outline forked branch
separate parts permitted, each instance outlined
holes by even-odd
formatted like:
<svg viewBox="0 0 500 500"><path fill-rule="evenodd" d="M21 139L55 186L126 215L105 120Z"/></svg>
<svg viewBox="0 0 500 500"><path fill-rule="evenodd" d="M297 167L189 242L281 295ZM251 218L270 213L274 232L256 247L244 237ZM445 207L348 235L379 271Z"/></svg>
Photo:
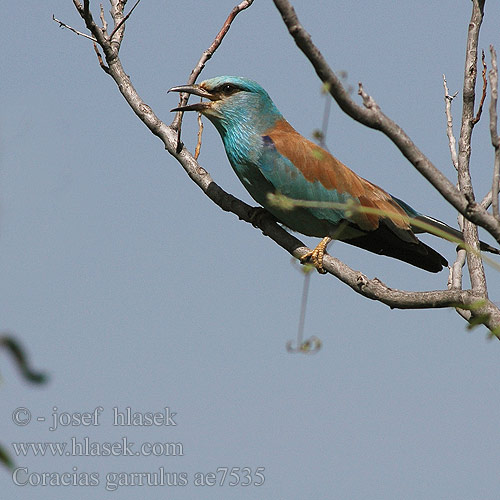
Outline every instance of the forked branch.
<svg viewBox="0 0 500 500"><path fill-rule="evenodd" d="M420 150L400 127L383 113L379 107L375 105L375 100L365 93L363 103L371 102L370 106L361 106L355 103L312 40L310 35L301 24L296 13L289 0L273 0L282 17L284 22L297 45L311 63L322 82L327 85L332 96L344 112L357 121L369 127L383 132L398 148L401 152L424 177L440 192L443 197L463 215L471 221L487 230L500 243L500 223L479 204L469 199L454 186L432 163Z"/></svg>
<svg viewBox="0 0 500 500"><path fill-rule="evenodd" d="M94 21L90 12L88 0L83 5L77 0L73 0L76 7L87 27L103 50L105 63L109 73L127 102L138 117L163 143L168 152L179 162L189 176L212 201L222 209L236 215L242 220L251 223L297 259L309 251L303 243L279 226L272 216L256 216L255 209L225 191L216 184L208 173L185 147L178 149L178 131L175 127L166 125L140 97L123 67L118 54L119 43L123 36L123 2L112 0L112 16L116 26L111 35L107 35L106 26L99 27ZM342 108L357 120L383 131L392 138L405 155L428 177L433 181L453 204L473 218L480 218L500 241L500 226L495 219L492 225L489 214L481 207L472 207L462 194L437 170L413 144L402 130L382 113L373 99L360 88L365 107L357 106L351 99L312 43L295 18L287 18L288 9L283 15L291 32L301 44L305 39L305 50L313 62L322 80L330 85L330 91ZM331 256L324 256L324 268L358 293L368 298L382 302L392 308L405 308L420 309L424 308L459 307L470 312L469 322L479 321L500 336L500 311L489 301L472 290L462 290L454 286L448 290L421 292L402 291L390 288L377 279L370 279ZM229 16L208 50L204 52L191 75L190 81L194 81L205 64L220 44L236 15L251 5L253 0L246 0L237 5ZM276 4L291 10L286 0L275 0Z"/></svg>

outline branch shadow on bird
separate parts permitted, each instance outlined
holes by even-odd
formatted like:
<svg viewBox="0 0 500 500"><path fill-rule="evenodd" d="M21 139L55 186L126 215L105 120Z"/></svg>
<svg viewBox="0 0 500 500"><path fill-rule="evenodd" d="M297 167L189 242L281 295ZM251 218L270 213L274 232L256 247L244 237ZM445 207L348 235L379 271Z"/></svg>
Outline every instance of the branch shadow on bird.
<svg viewBox="0 0 500 500"><path fill-rule="evenodd" d="M479 256L487 263L496 270L500 272L500 264L466 243L460 236L460 232L439 221L435 221L445 229L444 230L437 226L416 218L371 207L364 206L354 200L349 200L345 203L340 202L316 201L293 199L278 192L268 194L268 201L273 205L278 207L283 210L292 210L297 207L308 208L315 208L339 210L343 211L347 219L358 213L371 214L386 218L392 221L401 221L410 225L415 232L426 232L456 244L458 248L463 248L468 252ZM481 250L496 254L500 254L500 250L485 243L480 240ZM340 224L339 227L340 232L333 235L332 239L341 239L342 232L345 227Z"/></svg>

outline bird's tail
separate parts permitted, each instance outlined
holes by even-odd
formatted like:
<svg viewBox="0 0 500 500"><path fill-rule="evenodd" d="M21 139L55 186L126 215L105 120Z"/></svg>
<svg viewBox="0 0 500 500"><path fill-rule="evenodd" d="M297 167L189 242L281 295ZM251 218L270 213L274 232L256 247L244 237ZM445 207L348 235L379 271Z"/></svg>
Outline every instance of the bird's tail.
<svg viewBox="0 0 500 500"><path fill-rule="evenodd" d="M429 216L419 214L416 216L411 218L410 221L415 220L426 224L451 237L455 240L464 241L462 232L440 221ZM500 254L500 250L480 240L480 250L496 254ZM432 232L412 224L412 229L414 233ZM438 233L437 236L446 237L443 235Z"/></svg>
<svg viewBox="0 0 500 500"><path fill-rule="evenodd" d="M450 226L443 222L418 212L405 202L402 200L393 196L393 199L400 205L410 218L410 225L412 220L422 222L434 228L439 232L435 235L445 238L447 234L456 241L464 242L464 240L462 232ZM484 242L480 241L480 250L496 254L500 254L500 250ZM425 229L420 226L414 225L412 223L412 231L415 233L432 232Z"/></svg>

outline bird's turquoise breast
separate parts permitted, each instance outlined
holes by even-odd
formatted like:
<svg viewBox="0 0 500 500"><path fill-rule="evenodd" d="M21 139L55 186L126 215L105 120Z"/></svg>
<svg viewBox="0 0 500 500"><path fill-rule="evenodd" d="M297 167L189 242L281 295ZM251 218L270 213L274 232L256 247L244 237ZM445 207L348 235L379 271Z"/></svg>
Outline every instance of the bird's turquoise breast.
<svg viewBox="0 0 500 500"><path fill-rule="evenodd" d="M260 136L248 134L243 134L241 130L238 130L233 133L227 133L223 138L225 148L229 161L238 177L251 196L261 205L266 206L268 193L275 193L275 188L265 177L262 173L259 167L262 154L261 141Z"/></svg>
<svg viewBox="0 0 500 500"><path fill-rule="evenodd" d="M305 191L299 193L291 193L289 187L298 185L297 182L304 181L305 190L309 188L308 184L299 170L285 158L272 155L265 143L265 138L259 135L242 135L240 130L234 134L225 134L223 141L229 161L241 182L254 200L265 208L287 227L293 230L309 236L323 237L330 234L334 234L342 217L341 213L335 214L333 210L321 208L313 209L297 207L293 209L284 209L270 203L267 195L280 192L295 199L314 200L318 198L316 194Z"/></svg>

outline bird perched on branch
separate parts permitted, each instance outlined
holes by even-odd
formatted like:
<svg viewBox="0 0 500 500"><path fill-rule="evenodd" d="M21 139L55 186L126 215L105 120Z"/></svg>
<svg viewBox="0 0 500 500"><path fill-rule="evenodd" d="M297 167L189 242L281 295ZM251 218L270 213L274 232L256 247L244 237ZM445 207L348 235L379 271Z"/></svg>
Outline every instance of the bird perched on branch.
<svg viewBox="0 0 500 500"><path fill-rule="evenodd" d="M446 259L414 235L419 232L428 232L418 223L423 223L455 238L463 238L460 232L433 218L423 215L374 184L360 177L324 149L301 136L283 117L267 93L258 83L243 77L221 76L206 80L198 85L184 85L173 87L170 91L190 93L208 100L175 108L171 111L199 111L213 123L220 134L229 160L236 174L251 196L287 227L305 235L323 238L319 245L300 260L310 260L321 273L323 256L330 239L337 239L375 253L392 257L431 272L440 272L447 263ZM278 193L292 200L292 207L272 201L272 195ZM496 253L500 251L481 242L481 249Z"/></svg>

